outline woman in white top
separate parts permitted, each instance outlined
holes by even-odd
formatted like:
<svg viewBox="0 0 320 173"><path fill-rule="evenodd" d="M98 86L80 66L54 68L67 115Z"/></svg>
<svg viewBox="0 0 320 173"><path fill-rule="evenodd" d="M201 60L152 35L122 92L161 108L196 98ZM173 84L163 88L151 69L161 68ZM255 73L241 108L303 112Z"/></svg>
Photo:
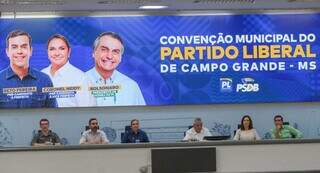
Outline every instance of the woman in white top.
<svg viewBox="0 0 320 173"><path fill-rule="evenodd" d="M46 73L51 79L55 88L55 92L49 93L56 98L58 103L58 107L79 107L96 106L93 98L88 90L88 81L85 76L84 72L69 63L69 58L71 53L71 49L70 45L68 41L64 36L59 34L55 34L48 39L47 47L48 51L48 56L51 63L49 66L42 70L42 72Z"/></svg>
<svg viewBox="0 0 320 173"><path fill-rule="evenodd" d="M248 115L244 115L246 116L243 116L241 121L241 125L240 129L237 130L235 136L234 135L234 140L243 140L247 141L252 140L259 140L260 138L257 132L253 127L253 125L251 117Z"/></svg>

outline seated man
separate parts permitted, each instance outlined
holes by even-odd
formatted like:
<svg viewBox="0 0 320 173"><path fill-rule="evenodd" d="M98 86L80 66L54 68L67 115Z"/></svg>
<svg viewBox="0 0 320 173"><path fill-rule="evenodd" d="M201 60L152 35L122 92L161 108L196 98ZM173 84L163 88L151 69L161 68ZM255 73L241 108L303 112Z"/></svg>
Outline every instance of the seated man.
<svg viewBox="0 0 320 173"><path fill-rule="evenodd" d="M303 136L301 132L293 127L289 125L283 125L283 117L280 115L276 115L274 118L275 129L274 127L271 131L271 138L274 139L280 139L297 138L302 138Z"/></svg>
<svg viewBox="0 0 320 173"><path fill-rule="evenodd" d="M33 137L31 144L33 146L41 146L56 145L60 145L60 139L58 135L50 130L49 129L49 120L47 119L41 119L39 123L40 125L40 129L37 134Z"/></svg>
<svg viewBox="0 0 320 173"><path fill-rule="evenodd" d="M131 129L129 131L125 132L124 136L121 142L124 143L134 143L145 142L149 142L149 140L147 134L139 128L139 121L138 119L135 119L131 120Z"/></svg>
<svg viewBox="0 0 320 173"><path fill-rule="evenodd" d="M203 128L203 124L201 118L196 118L193 123L193 127L187 131L186 130L186 134L183 140L189 140L202 141L205 135L206 136L212 136L212 135L208 129L204 127Z"/></svg>
<svg viewBox="0 0 320 173"><path fill-rule="evenodd" d="M107 144L109 141L106 136L106 135L103 131L98 129L98 120L95 118L91 118L89 121L89 130L88 130L84 132L83 133L79 143L82 144Z"/></svg>

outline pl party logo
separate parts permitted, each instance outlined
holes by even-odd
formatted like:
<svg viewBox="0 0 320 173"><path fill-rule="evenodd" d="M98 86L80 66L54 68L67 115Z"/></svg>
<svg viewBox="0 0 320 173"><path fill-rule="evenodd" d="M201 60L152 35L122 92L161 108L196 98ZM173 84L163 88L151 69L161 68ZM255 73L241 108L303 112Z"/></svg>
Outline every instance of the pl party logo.
<svg viewBox="0 0 320 173"><path fill-rule="evenodd" d="M233 82L231 78L220 78L220 91L223 92L232 92L232 84Z"/></svg>

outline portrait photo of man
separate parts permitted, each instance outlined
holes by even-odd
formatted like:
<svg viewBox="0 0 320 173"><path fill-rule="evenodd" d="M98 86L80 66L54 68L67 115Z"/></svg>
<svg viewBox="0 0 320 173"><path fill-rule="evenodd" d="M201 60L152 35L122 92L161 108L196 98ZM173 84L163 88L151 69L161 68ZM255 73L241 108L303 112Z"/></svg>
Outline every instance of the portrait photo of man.
<svg viewBox="0 0 320 173"><path fill-rule="evenodd" d="M43 91L44 88L53 86L52 82L49 77L45 74L35 69L30 67L29 62L32 55L32 41L31 37L27 32L20 30L14 30L7 35L6 42L6 55L9 57L10 65L6 68L0 72L0 108L39 108L43 107L48 108L57 107L57 103L55 98L50 98L49 94Z"/></svg>
<svg viewBox="0 0 320 173"><path fill-rule="evenodd" d="M95 66L93 68L86 72L86 75L91 84L90 90L92 94L96 99L97 106L115 106L138 105L146 105L145 101L141 91L136 81L123 74L116 69L121 62L124 51L124 44L123 40L117 33L111 32L104 32L98 36L94 42L93 47L93 57L95 62Z"/></svg>

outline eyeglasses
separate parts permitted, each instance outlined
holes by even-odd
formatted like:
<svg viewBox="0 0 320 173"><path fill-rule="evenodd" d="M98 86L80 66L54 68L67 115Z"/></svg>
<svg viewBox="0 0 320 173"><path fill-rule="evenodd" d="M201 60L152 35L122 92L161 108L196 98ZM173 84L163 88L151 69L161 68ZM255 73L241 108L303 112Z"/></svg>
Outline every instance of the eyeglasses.
<svg viewBox="0 0 320 173"><path fill-rule="evenodd" d="M91 123L91 125L97 125L99 123Z"/></svg>

